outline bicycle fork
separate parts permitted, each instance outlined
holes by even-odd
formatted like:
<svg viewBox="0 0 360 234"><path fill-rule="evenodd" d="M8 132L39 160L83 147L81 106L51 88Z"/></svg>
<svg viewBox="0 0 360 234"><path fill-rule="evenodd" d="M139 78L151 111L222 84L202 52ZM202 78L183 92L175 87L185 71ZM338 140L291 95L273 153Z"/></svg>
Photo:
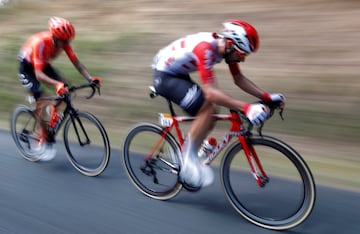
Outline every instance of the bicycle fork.
<svg viewBox="0 0 360 234"><path fill-rule="evenodd" d="M76 112L76 114L74 116L70 115L72 117L70 117L73 124L74 128L78 141L81 147L82 146L90 144L90 138L89 138L87 133L79 117ZM85 139L82 139L83 138Z"/></svg>
<svg viewBox="0 0 360 234"><path fill-rule="evenodd" d="M262 165L253 145L248 143L247 138L244 136L239 136L238 139L240 142L243 148L245 154L249 163L253 175L257 183L260 187L264 187L269 181L267 174L266 174Z"/></svg>

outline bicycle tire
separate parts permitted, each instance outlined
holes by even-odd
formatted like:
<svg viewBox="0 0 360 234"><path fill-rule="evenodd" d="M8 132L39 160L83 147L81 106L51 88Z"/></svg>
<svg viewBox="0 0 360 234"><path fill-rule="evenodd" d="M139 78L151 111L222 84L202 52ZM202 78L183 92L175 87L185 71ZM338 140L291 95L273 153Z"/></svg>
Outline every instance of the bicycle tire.
<svg viewBox="0 0 360 234"><path fill-rule="evenodd" d="M244 153L238 154L242 151L242 145L238 142L234 143L224 154L221 164L221 175L222 185L227 198L236 211L247 220L256 225L267 229L278 230L283 230L290 229L300 224L307 219L314 207L316 196L316 192L315 183L311 171L301 156L291 147L287 144L275 138L266 136L255 136L248 138L248 143L254 147L259 158L269 178L269 182L263 188L257 185L250 169L238 170L247 159ZM286 186L282 185L287 182Z"/></svg>
<svg viewBox="0 0 360 234"><path fill-rule="evenodd" d="M67 153L67 157L69 161L75 169L84 175L89 176L97 176L105 170L110 160L110 143L105 129L99 120L91 113L78 111L76 113L71 115L66 121L64 128L63 135L64 142Z"/></svg>
<svg viewBox="0 0 360 234"><path fill-rule="evenodd" d="M163 128L157 125L150 123L139 123L128 132L124 140L123 145L122 161L126 172L131 181L140 192L147 196L157 200L167 200L176 196L181 190L183 185L179 181L179 177L178 173L181 163L181 153L179 145L170 132L163 136ZM157 148L155 143L161 141L162 147ZM151 154L151 159L146 161L145 156ZM158 155L151 153L152 148Z"/></svg>
<svg viewBox="0 0 360 234"><path fill-rule="evenodd" d="M31 151L31 147L32 143L36 144L40 139L35 138L33 133L34 133L36 126L36 121L35 117L33 113L33 109L27 106L21 105L14 109L11 119L11 131L12 137L14 141L19 152L24 159L35 162L40 160L40 156L35 154L37 153Z"/></svg>

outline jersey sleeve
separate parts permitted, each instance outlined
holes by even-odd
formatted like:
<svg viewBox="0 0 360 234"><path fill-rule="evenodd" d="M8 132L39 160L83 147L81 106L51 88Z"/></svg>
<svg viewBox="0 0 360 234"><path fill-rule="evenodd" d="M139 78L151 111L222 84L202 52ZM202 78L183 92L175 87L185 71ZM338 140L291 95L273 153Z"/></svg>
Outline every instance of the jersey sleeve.
<svg viewBox="0 0 360 234"><path fill-rule="evenodd" d="M70 43L69 43L64 46L64 50L71 62L75 62L78 59L76 54L75 53Z"/></svg>
<svg viewBox="0 0 360 234"><path fill-rule="evenodd" d="M215 76L213 68L213 66L215 62L215 52L211 44L207 42L201 42L194 48L193 52L197 58L199 60L198 61L197 65L199 74L202 84L213 83L215 82Z"/></svg>

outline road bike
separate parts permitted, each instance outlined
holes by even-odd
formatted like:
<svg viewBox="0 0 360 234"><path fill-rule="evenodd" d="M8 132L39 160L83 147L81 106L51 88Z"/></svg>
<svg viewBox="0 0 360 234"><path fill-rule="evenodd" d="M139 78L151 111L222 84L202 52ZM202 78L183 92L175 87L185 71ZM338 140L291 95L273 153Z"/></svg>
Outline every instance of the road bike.
<svg viewBox="0 0 360 234"><path fill-rule="evenodd" d="M202 159L202 163L209 165L213 162L219 165L222 186L228 200L236 211L247 220L258 226L269 229L282 230L293 228L307 219L314 207L316 193L315 184L311 171L299 153L286 143L270 136L262 135L262 123L258 128L258 133L254 135L252 131L254 127L246 117L244 113L231 110L229 114L214 114L213 118L217 121L228 121L231 125L223 138L206 158ZM184 136L180 127L181 123L192 121L196 117L182 116L177 116L173 108L171 101L167 100L170 113L159 113L159 124L143 122L135 125L126 135L123 144L122 162L128 176L137 189L147 196L159 200L167 200L173 198L184 188L190 191L197 191L198 189L180 181L179 174L182 163L181 147L184 142ZM226 146L227 150L223 154L221 162L214 160ZM277 105L269 103L271 117ZM156 97L157 93L153 88L149 96ZM232 138L237 140L229 145Z"/></svg>
<svg viewBox="0 0 360 234"><path fill-rule="evenodd" d="M49 147L54 147L55 139L60 130L63 125L63 139L67 154L67 158L75 169L86 176L96 176L102 173L106 168L109 162L110 156L110 143L106 131L102 124L93 114L75 109L72 103L72 96L75 95L75 91L84 88L91 88L91 93L85 98L92 99L97 89L100 96L100 88L94 83L87 83L68 87L69 92L62 95L57 95L45 97L41 97L39 101L55 102L55 106L65 104L64 110L60 119L55 126L51 127L46 119L42 120L47 127L47 143ZM39 139L39 134L36 134L37 124L35 117L35 108L30 106L20 105L14 109L11 121L11 133L18 150L25 159L31 161L37 161L41 159L33 149L34 145L38 145Z"/></svg>

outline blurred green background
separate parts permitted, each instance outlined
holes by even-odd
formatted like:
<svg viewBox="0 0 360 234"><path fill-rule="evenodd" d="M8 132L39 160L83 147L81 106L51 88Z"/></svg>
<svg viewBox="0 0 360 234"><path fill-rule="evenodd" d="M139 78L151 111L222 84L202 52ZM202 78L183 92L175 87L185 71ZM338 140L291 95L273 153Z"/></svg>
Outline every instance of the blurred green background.
<svg viewBox="0 0 360 234"><path fill-rule="evenodd" d="M77 34L73 45L78 56L93 76L99 76L103 78L102 96L86 101L80 93L74 103L81 109L89 111L96 115L103 123L108 132L112 146L119 154L111 157L119 157L123 138L130 126L140 121L157 121L157 112L166 111L165 102L159 98L152 101L148 96L148 87L152 82L150 64L157 50L180 36L201 31L219 31L223 20L229 18L243 19L252 23L257 29L260 35L260 50L241 65L244 73L257 84L270 92L283 92L287 98L287 105L284 113L285 121L276 116L268 122L263 130L265 134L273 135L287 142L300 152L311 167L317 183L360 191L360 160L358 155L360 131L360 83L359 79L360 71L360 2L356 0L307 0L299 1L277 0L226 0L222 1L206 0L191 1L157 0L68 0L56 1L34 0L8 0L6 4L0 4L0 79L2 84L0 90L0 128L8 130L11 113L16 104L25 103L25 93L18 81L16 55L23 42L31 35L39 31L47 30L47 19L52 16L60 16L68 19L74 23ZM220 87L232 96L249 101L255 101L234 86L225 64L219 64L215 67ZM84 81L64 55L54 61L54 65L69 79L74 83ZM220 124L213 134L219 137L227 127ZM223 107L220 112L227 112ZM197 74L192 74L196 80Z"/></svg>

